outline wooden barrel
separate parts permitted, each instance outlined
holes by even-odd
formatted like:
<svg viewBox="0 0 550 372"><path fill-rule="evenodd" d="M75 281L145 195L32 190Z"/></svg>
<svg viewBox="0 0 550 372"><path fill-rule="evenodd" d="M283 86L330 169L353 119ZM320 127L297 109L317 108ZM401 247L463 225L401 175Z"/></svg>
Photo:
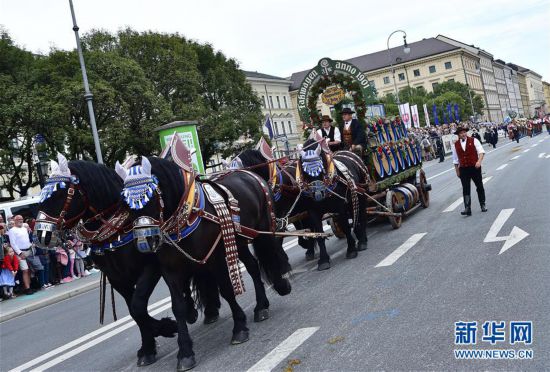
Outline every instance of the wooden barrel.
<svg viewBox="0 0 550 372"><path fill-rule="evenodd" d="M393 155L395 154L390 148L387 152L387 156L388 158L393 171L393 173L398 173L400 169L399 164L398 158L395 156Z"/></svg>
<svg viewBox="0 0 550 372"><path fill-rule="evenodd" d="M399 186L401 186L408 189L411 193L413 196L413 203L411 206L411 207L417 204L417 203L420 199L420 194L417 187L409 183L404 183Z"/></svg>
<svg viewBox="0 0 550 372"><path fill-rule="evenodd" d="M395 195L399 202L403 207L405 211L408 210L414 206L414 196L411 191L407 188L401 185L392 189Z"/></svg>
<svg viewBox="0 0 550 372"><path fill-rule="evenodd" d="M417 142L416 145L416 149L417 159L419 163L422 163L422 150L420 145L421 144Z"/></svg>
<svg viewBox="0 0 550 372"><path fill-rule="evenodd" d="M388 158L385 151L383 151L382 154L379 155L381 160L382 166L383 169L386 176L388 176L392 174L392 168L391 166Z"/></svg>
<svg viewBox="0 0 550 372"><path fill-rule="evenodd" d="M392 137L395 142L401 139L401 136L399 130L394 125L390 125L392 136Z"/></svg>
<svg viewBox="0 0 550 372"><path fill-rule="evenodd" d="M391 137L388 134L387 129L386 131L386 126L383 124L379 126L381 134L383 139L383 143L389 142L391 141Z"/></svg>
<svg viewBox="0 0 550 372"><path fill-rule="evenodd" d="M397 146L394 150L394 155L398 160L400 169L402 170L406 169L406 160L404 159L402 154L399 148Z"/></svg>
<svg viewBox="0 0 550 372"><path fill-rule="evenodd" d="M411 144L409 143L410 144L406 144L405 147L410 158L412 164L410 165L416 165L417 163L417 161L414 149L413 149Z"/></svg>
<svg viewBox="0 0 550 372"><path fill-rule="evenodd" d="M383 178L385 176L381 162L378 158L376 150L373 152L371 157L375 171L379 178Z"/></svg>

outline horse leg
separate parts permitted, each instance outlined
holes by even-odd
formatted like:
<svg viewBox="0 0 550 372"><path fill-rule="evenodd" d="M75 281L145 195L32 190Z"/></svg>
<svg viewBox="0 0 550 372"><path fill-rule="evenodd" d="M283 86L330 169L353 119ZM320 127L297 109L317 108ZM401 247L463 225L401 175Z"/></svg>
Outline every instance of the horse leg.
<svg viewBox="0 0 550 372"><path fill-rule="evenodd" d="M320 271L330 269L330 257L327 252L324 238L321 237L316 239L319 250L318 270ZM317 213L312 213L310 210L310 221L314 232L320 233L324 232L322 225L322 221L321 216Z"/></svg>
<svg viewBox="0 0 550 372"><path fill-rule="evenodd" d="M219 318L219 310L221 306L218 288L215 278L211 275L204 272L195 273L194 279L194 283L201 303L204 307L204 317L203 324L211 324L216 322Z"/></svg>
<svg viewBox="0 0 550 372"><path fill-rule="evenodd" d="M368 238L367 235L367 221L366 206L366 202L360 199L359 206L359 220L356 227L354 228L354 232L358 240L357 251L362 251L367 249Z"/></svg>
<svg viewBox="0 0 550 372"><path fill-rule="evenodd" d="M253 281L256 299L256 305L254 309L254 322L260 322L269 318L269 302L265 290L264 284L261 278L261 274L257 260L252 255L246 244L241 243L239 246L239 259L242 261ZM262 247L262 249L269 249L266 247Z"/></svg>
<svg viewBox="0 0 550 372"><path fill-rule="evenodd" d="M192 348L193 344L190 337L186 321L186 304L184 296L184 286L189 285L189 279L181 274L181 271L165 271L163 275L170 291L172 303L172 310L177 322L178 328L178 343L177 366L177 372L188 370L196 366L196 362L193 350Z"/></svg>
<svg viewBox="0 0 550 372"><path fill-rule="evenodd" d="M221 296L224 298L230 307L232 314L234 325L232 333L231 344L240 344L249 340L249 331L246 325L246 316L244 312L237 302L234 293L233 287L229 278L228 270L225 262L220 262L218 267L222 270L216 270L216 276Z"/></svg>
<svg viewBox="0 0 550 372"><path fill-rule="evenodd" d="M194 301L192 295L191 290L191 286L190 279L184 286L184 298L186 309L186 322L189 324L194 324L198 318L198 311L196 310Z"/></svg>
<svg viewBox="0 0 550 372"><path fill-rule="evenodd" d="M347 246L346 258L351 259L356 258L358 254L356 247L356 243L355 239L351 233L351 228L348 221L348 216L346 212L340 213L336 217L340 226L341 226L343 231L346 236L348 247Z"/></svg>
<svg viewBox="0 0 550 372"><path fill-rule="evenodd" d="M273 287L279 295L284 296L291 292L291 286L289 280L283 277L283 275L291 271L288 257L282 246L282 241L270 235L259 235L253 242L254 250L258 259L259 264L265 273L268 281L273 284Z"/></svg>

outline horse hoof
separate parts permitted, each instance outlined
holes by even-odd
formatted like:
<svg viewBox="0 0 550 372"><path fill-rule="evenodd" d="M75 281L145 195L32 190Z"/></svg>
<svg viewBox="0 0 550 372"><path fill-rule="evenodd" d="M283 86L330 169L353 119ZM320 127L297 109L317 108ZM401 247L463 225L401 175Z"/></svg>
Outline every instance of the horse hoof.
<svg viewBox="0 0 550 372"><path fill-rule="evenodd" d="M288 295L291 291L292 287L289 280L285 278L282 279L278 280L277 280L273 283L273 287L277 293L281 296L283 296Z"/></svg>
<svg viewBox="0 0 550 372"><path fill-rule="evenodd" d="M330 262L325 262L318 264L318 271L328 270L330 267Z"/></svg>
<svg viewBox="0 0 550 372"><path fill-rule="evenodd" d="M177 368L177 372L180 372L189 370L195 367L197 363L194 356L189 356L191 357L185 357L180 359L178 358Z"/></svg>
<svg viewBox="0 0 550 372"><path fill-rule="evenodd" d="M305 257L306 261L310 261L314 260L314 253L306 252Z"/></svg>
<svg viewBox="0 0 550 372"><path fill-rule="evenodd" d="M240 331L238 332L233 334L231 341L231 344L234 345L240 344L248 341L249 339L249 332L247 331Z"/></svg>
<svg viewBox="0 0 550 372"><path fill-rule="evenodd" d="M197 321L198 317L198 313L197 310L193 309L193 311L187 313L186 318L186 322L189 324L193 324Z"/></svg>
<svg viewBox="0 0 550 372"><path fill-rule="evenodd" d="M214 323L218 321L219 317L219 315L217 314L209 316L205 316L203 323L206 325Z"/></svg>
<svg viewBox="0 0 550 372"><path fill-rule="evenodd" d="M269 319L269 309L262 309L254 313L254 322L260 322Z"/></svg>
<svg viewBox="0 0 550 372"><path fill-rule="evenodd" d="M154 354L146 354L148 355L139 356L137 361L137 365L138 367L142 367L150 365L156 362L156 355Z"/></svg>
<svg viewBox="0 0 550 372"><path fill-rule="evenodd" d="M358 256L358 252L354 250L355 251L348 251L346 254L346 258L349 259L353 259L357 257Z"/></svg>
<svg viewBox="0 0 550 372"><path fill-rule="evenodd" d="M367 249L367 242L359 242L357 247L357 251L363 251Z"/></svg>

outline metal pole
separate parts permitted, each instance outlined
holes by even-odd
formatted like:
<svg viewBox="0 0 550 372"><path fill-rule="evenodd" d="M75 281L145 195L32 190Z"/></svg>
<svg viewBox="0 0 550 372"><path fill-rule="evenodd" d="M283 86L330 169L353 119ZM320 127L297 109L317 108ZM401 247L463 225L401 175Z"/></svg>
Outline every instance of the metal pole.
<svg viewBox="0 0 550 372"><path fill-rule="evenodd" d="M396 83L395 76L395 72L393 68L393 63L389 46L389 42L392 35L398 32L402 32L405 36L406 38L406 32L402 30L398 30L394 31L388 36L387 41L387 46L388 56L390 64L390 68L392 71L394 86L396 97L396 101L399 106L400 102Z"/></svg>
<svg viewBox="0 0 550 372"><path fill-rule="evenodd" d="M73 23L73 30L75 34L77 49L78 54L82 73L85 92L84 97L87 103L90 121L94 142L97 160L98 164L103 164L103 160L101 151L95 118L92 101L93 97L92 93L90 92L87 75L85 64L81 47L81 44L78 31L79 31L79 27L77 26L75 14L72 0L69 0L69 2Z"/></svg>

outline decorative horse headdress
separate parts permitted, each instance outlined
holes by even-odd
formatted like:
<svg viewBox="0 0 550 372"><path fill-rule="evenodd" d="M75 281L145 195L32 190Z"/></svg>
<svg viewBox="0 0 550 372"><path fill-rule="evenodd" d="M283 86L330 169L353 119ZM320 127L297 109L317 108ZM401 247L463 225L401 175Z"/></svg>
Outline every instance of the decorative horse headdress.
<svg viewBox="0 0 550 372"><path fill-rule="evenodd" d="M46 200L51 197L54 192L59 189L65 189L69 183L78 184L78 177L71 175L70 169L68 167L68 161L62 154L57 153L58 162L51 160L51 165L50 165L52 172L50 176L47 180L45 185L42 189L40 195L40 204Z"/></svg>
<svg viewBox="0 0 550 372"><path fill-rule="evenodd" d="M148 159L144 155L142 158L141 165L133 165L127 170L117 161L115 168L117 174L121 177L124 182L124 187L122 193L126 202L131 209L139 210L145 207L145 206L151 198L158 187L158 180L155 176L151 174L151 165Z"/></svg>
<svg viewBox="0 0 550 372"><path fill-rule="evenodd" d="M316 177L320 175L324 171L324 167L321 155L322 150L320 145L316 146L315 150L308 149L301 151L301 164L304 172L312 177Z"/></svg>

